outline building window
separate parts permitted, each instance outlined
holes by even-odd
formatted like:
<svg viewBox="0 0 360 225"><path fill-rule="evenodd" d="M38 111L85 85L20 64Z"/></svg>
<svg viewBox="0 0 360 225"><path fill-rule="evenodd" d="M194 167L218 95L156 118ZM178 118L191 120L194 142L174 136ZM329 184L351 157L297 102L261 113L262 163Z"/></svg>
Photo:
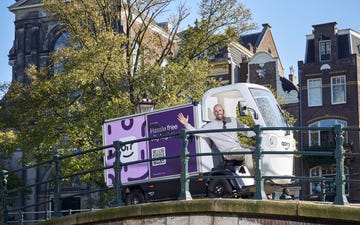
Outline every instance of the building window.
<svg viewBox="0 0 360 225"><path fill-rule="evenodd" d="M54 51L67 47L69 43L70 35L68 32L65 32L63 33L59 36L55 42L54 47Z"/></svg>
<svg viewBox="0 0 360 225"><path fill-rule="evenodd" d="M54 46L54 53L56 50L63 49L69 46L70 36L71 35L67 32L63 32L56 40ZM64 72L64 68L62 63L54 65L54 73L59 73Z"/></svg>
<svg viewBox="0 0 360 225"><path fill-rule="evenodd" d="M327 41L321 41L319 42L320 50L319 48L320 54L320 61L327 61L331 60L331 41L329 40L325 40Z"/></svg>
<svg viewBox="0 0 360 225"><path fill-rule="evenodd" d="M343 76L337 76L331 77L331 98L332 104L339 104L346 103L346 79L345 75L341 75Z"/></svg>
<svg viewBox="0 0 360 225"><path fill-rule="evenodd" d="M309 133L309 146L324 146L335 145L335 133L331 130L310 130ZM329 119L327 120L323 120L315 122L316 123L309 124L309 127L332 127L336 124L339 124L343 126L341 127L346 127L347 125L346 121L341 120ZM344 140L347 140L347 135L348 134L344 133Z"/></svg>
<svg viewBox="0 0 360 225"><path fill-rule="evenodd" d="M322 104L322 79L320 78L316 79L311 79L307 80L308 92L308 105L309 107L314 106L321 106Z"/></svg>
<svg viewBox="0 0 360 225"><path fill-rule="evenodd" d="M326 195L326 199L330 200L330 198L335 196L336 186L335 182L333 181L317 181L313 182L310 182L310 195L313 196L318 196L322 193ZM310 169L310 177L313 178L319 177L324 178L331 178L335 179L336 171L336 165L322 165L320 166L316 166ZM345 175L349 175L349 170L347 166L345 166L344 169ZM346 183L345 186L345 193L348 194L348 183Z"/></svg>

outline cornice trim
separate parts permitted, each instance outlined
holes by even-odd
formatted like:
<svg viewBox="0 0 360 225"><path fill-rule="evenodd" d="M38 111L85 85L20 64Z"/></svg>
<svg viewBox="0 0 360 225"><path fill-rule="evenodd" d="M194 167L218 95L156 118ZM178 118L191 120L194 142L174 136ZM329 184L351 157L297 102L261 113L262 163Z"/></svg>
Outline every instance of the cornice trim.
<svg viewBox="0 0 360 225"><path fill-rule="evenodd" d="M9 11L14 12L14 11L23 10L35 8L42 8L43 6L43 4L42 3L38 3L38 4L29 5L21 6L22 5L18 6L15 5L8 7Z"/></svg>

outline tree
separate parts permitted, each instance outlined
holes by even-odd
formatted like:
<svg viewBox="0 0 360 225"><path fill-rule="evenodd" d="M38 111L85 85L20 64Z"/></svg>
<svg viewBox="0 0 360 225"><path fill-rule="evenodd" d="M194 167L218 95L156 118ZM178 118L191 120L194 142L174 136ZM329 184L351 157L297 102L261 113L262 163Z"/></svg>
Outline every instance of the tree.
<svg viewBox="0 0 360 225"><path fill-rule="evenodd" d="M0 149L4 149L0 153L0 158L5 159L9 157L11 150L12 146L14 145L15 141L16 140L14 131L10 129L6 126L10 123L7 119L9 118L7 111L5 109L4 103L5 99L3 97L0 101L0 128L1 126L0 133ZM9 88L10 84L5 82L5 83L1 84L0 87L1 96L4 97ZM0 163L0 167L5 166ZM4 162L3 159L2 162Z"/></svg>
<svg viewBox="0 0 360 225"><path fill-rule="evenodd" d="M219 0L202 0L199 6L200 20L196 20L194 26L189 28L180 34L182 40L180 44L181 45L179 57L186 60L209 56L219 53L220 49L228 45L232 41L237 42L241 33L255 28L255 24L251 22L251 15L250 10L244 7L244 5L235 0L229 0L225 1Z"/></svg>
<svg viewBox="0 0 360 225"><path fill-rule="evenodd" d="M199 100L205 90L219 84L207 78L210 69L206 55L212 54L239 36L241 32L253 27L250 12L234 0L218 1L203 0L200 5L200 19L179 35L179 27L189 13L184 5L179 4L176 14L170 16L171 29L163 30L156 23L156 18L165 13L173 0L157 0L135 1L107 0L87 1L83 0L71 1L45 0L43 3L51 18L59 20L64 32L69 32L68 46L54 52L50 65L45 68L37 68L32 65L26 70L32 81L27 84L13 82L6 96L4 112L8 118L3 121L7 127L11 128L15 133L12 149L19 148L24 152L24 161L35 161L49 158L56 152L63 154L71 153L75 149L88 149L101 145L101 126L105 119L122 116L134 113L137 100L145 91L157 103L157 108ZM85 168L95 161L102 163L101 156L94 154L92 159L83 158L81 164L77 161L69 162L68 168Z"/></svg>

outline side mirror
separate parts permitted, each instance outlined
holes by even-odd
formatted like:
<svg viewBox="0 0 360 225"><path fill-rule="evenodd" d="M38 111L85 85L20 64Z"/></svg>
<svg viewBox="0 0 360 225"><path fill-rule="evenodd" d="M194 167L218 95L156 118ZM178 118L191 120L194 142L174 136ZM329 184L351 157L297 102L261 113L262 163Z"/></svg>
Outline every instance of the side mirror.
<svg viewBox="0 0 360 225"><path fill-rule="evenodd" d="M258 113L253 109L249 107L246 108L250 109L253 113L253 116L255 120L258 120Z"/></svg>
<svg viewBox="0 0 360 225"><path fill-rule="evenodd" d="M256 111L252 108L245 105L246 104L239 101L238 104L239 112L240 116L244 116L248 115L248 110L250 110L253 114L254 119L256 120L258 119L258 115Z"/></svg>
<svg viewBox="0 0 360 225"><path fill-rule="evenodd" d="M246 107L245 103L239 101L238 104L238 108L240 116L244 116L248 115L247 107Z"/></svg>

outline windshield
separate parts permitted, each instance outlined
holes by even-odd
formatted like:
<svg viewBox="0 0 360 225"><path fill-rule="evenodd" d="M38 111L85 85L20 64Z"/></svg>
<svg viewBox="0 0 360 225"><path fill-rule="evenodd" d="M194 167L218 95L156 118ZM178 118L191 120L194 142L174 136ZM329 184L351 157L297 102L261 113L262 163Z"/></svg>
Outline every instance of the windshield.
<svg viewBox="0 0 360 225"><path fill-rule="evenodd" d="M260 89L250 88L250 91L253 96L261 114L267 127L284 127L288 126L282 113L279 107L279 106L271 92L264 90Z"/></svg>

